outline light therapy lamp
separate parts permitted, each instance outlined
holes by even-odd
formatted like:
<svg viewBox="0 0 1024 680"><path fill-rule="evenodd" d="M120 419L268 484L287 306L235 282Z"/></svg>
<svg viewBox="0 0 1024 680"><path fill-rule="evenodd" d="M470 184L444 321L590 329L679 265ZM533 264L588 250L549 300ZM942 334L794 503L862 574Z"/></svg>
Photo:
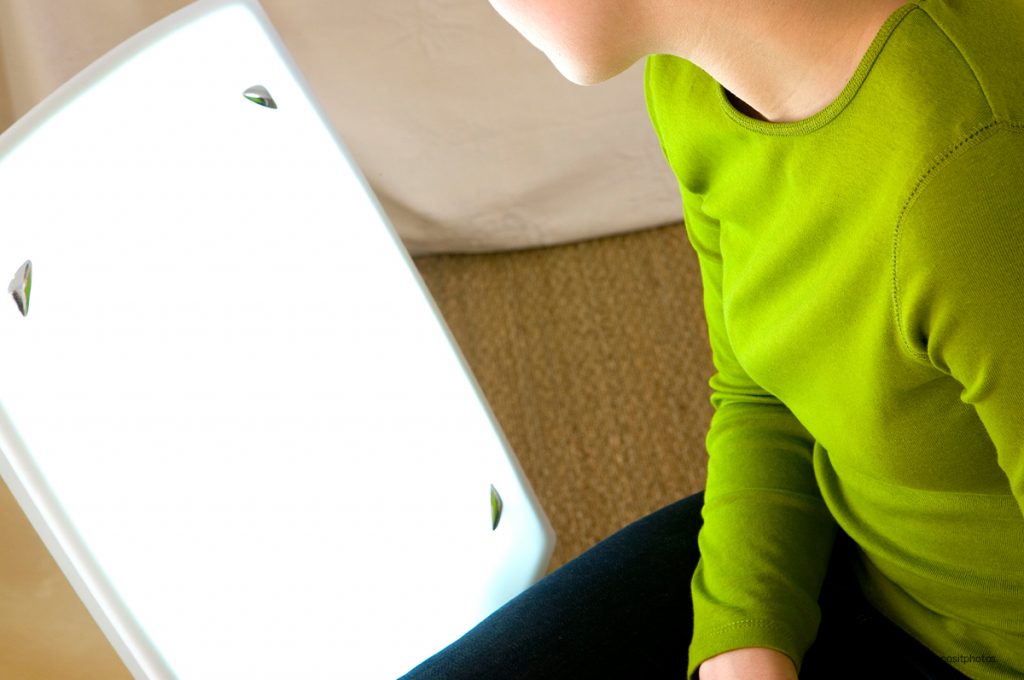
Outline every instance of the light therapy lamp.
<svg viewBox="0 0 1024 680"><path fill-rule="evenodd" d="M0 275L8 286L0 314L0 473L89 611L136 678L395 678L455 639L545 573L555 536L406 251L255 0L199 0L129 40L80 74L0 136Z"/></svg>

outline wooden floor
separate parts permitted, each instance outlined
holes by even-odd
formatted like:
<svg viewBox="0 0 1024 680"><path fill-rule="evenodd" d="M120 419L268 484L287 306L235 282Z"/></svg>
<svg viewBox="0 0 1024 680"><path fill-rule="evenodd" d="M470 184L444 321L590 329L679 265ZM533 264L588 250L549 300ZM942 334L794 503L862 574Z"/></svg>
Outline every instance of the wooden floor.
<svg viewBox="0 0 1024 680"><path fill-rule="evenodd" d="M3 556L0 560L0 678L15 680L117 680L132 678L45 548L5 485L0 485L0 543L3 547Z"/></svg>

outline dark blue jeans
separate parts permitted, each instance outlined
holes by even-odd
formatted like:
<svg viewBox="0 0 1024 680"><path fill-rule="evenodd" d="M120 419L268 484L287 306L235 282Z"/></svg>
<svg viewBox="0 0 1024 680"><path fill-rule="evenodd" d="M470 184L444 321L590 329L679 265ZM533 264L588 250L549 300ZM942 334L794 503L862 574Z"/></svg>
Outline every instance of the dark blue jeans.
<svg viewBox="0 0 1024 680"><path fill-rule="evenodd" d="M578 678L630 678L686 680L687 650L692 634L691 577L699 558L697 535L701 525L702 492L679 501L630 524L527 589L451 645L419 665L401 680L544 680ZM800 680L831 680L846 678L899 678L909 680L961 679L965 677L871 607L864 598L852 572L853 542L839 531L819 601L823 615L817 639L805 656Z"/></svg>

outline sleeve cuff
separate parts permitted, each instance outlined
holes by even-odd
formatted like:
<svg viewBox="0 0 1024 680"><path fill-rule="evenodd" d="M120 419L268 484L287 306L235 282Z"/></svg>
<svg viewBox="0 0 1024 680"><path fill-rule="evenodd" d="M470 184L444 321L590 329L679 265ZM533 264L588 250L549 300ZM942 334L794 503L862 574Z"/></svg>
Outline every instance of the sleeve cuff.
<svg viewBox="0 0 1024 680"><path fill-rule="evenodd" d="M787 626L776 620L751 619L738 621L706 631L696 631L689 649L687 675L688 680L696 680L698 667L707 659L727 651L749 647L761 647L773 649L787 655L794 663L799 674L803 652L794 648L793 642L796 636Z"/></svg>

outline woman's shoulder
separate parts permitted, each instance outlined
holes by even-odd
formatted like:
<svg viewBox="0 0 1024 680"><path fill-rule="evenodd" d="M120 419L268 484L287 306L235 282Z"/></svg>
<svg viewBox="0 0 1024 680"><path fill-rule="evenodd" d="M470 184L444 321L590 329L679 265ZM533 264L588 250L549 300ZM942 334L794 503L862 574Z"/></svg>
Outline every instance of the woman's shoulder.
<svg viewBox="0 0 1024 680"><path fill-rule="evenodd" d="M980 278L983 272L997 272L1008 278L998 286L1024 292L1024 175L1019 172L1020 158L1024 157L1024 124L996 122L965 139L962 144L937 161L918 183L905 205L898 222L894 247L894 262L898 281L906 276L925 275L938 287L971 288L966 282Z"/></svg>
<svg viewBox="0 0 1024 680"><path fill-rule="evenodd" d="M647 57L645 65L645 84L647 97L649 101L670 92L678 92L682 89L690 89L701 84L714 83L713 79L699 67L688 60L677 56L666 54L655 54Z"/></svg>
<svg viewBox="0 0 1024 680"><path fill-rule="evenodd" d="M1024 76L1020 66L1024 61L1024 0L986 0L982 2L963 0L918 0L917 5L949 39L973 74L986 97L995 117L1000 120L1013 120L1024 122Z"/></svg>

